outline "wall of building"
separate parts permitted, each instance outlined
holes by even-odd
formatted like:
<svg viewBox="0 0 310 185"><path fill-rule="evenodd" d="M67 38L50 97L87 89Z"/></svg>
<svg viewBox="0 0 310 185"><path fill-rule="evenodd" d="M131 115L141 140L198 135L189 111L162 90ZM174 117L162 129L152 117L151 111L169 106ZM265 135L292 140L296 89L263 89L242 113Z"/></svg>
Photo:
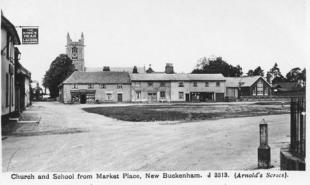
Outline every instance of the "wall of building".
<svg viewBox="0 0 310 185"><path fill-rule="evenodd" d="M236 87L227 87L226 90L226 96L232 98L238 98L238 88Z"/></svg>
<svg viewBox="0 0 310 185"><path fill-rule="evenodd" d="M188 82L188 81L183 82L183 86L185 87L179 87L179 83L182 81L173 81L175 82L171 82L171 101L185 101L186 99L186 94L193 92L205 92L220 93L224 93L225 95L225 82L223 81L219 81L219 86L216 86L216 81L208 81L208 87L206 87L206 81L196 81L197 85L198 86L194 87L194 82L192 81ZM184 95L183 98L180 98L180 92L183 92Z"/></svg>
<svg viewBox="0 0 310 185"><path fill-rule="evenodd" d="M14 70L15 72L14 65L14 47L13 42L10 42L9 47L9 58L11 59L7 59L6 53L8 51L6 47L7 39L7 31L1 28L1 51L3 49L2 48L6 48L1 55L1 104L2 116L14 112L15 108L15 79ZM11 69L11 73L12 71L14 72L10 74L9 69L10 64L12 66ZM7 75L8 77L8 84L7 81ZM8 100L7 97L7 93L8 95Z"/></svg>
<svg viewBox="0 0 310 185"><path fill-rule="evenodd" d="M122 100L123 102L127 102L131 101L131 89L130 84L122 84L122 88L117 88L117 84L107 84L106 83L105 88L101 88L100 84L95 84L94 83L93 88L88 88L88 84L77 84L76 88L75 89L73 84L64 84L63 87L62 91L63 95L63 102L66 103L71 103L71 90L79 90L83 89L90 90L95 90L95 100L99 102L117 102L118 100L118 94L122 94ZM111 97L110 99L107 97ZM111 96L108 95L111 94Z"/></svg>
<svg viewBox="0 0 310 185"><path fill-rule="evenodd" d="M149 93L156 93L156 100L154 101L171 101L171 82L164 81L162 82L153 82L150 86L148 82L142 82L144 81L141 82L132 82L132 91L131 89L132 99L131 97L132 102L143 102L152 101L152 100L149 95ZM165 92L165 97L161 97L160 94L161 92ZM139 98L137 92L141 92L141 96Z"/></svg>
<svg viewBox="0 0 310 185"><path fill-rule="evenodd" d="M24 83L25 87L25 105L26 107L30 105L31 101L30 92L30 79L29 78L25 78L25 85Z"/></svg>

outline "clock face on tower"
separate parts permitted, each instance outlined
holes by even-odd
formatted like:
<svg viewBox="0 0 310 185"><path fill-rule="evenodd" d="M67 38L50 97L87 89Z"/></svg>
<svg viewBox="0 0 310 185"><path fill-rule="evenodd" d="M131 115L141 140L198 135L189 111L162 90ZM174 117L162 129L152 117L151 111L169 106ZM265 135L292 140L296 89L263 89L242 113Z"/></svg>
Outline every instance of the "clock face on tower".
<svg viewBox="0 0 310 185"><path fill-rule="evenodd" d="M72 47L72 59L78 59L78 52L77 47Z"/></svg>

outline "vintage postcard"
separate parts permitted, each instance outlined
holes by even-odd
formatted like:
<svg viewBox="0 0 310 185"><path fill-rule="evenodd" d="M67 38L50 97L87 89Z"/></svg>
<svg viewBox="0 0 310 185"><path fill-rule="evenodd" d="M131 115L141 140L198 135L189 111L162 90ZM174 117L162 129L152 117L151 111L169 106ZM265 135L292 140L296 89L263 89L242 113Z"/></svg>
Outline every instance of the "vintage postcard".
<svg viewBox="0 0 310 185"><path fill-rule="evenodd" d="M305 184L309 179L307 167L306 101L307 37L307 0L159 0L88 0L1 0L1 151L1 184L208 184Z"/></svg>

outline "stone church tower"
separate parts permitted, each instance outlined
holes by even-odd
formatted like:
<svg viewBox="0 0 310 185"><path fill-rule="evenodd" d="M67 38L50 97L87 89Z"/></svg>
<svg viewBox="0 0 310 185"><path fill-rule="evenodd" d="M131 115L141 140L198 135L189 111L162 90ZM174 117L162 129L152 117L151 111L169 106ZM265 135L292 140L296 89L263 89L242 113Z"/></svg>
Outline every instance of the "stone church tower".
<svg viewBox="0 0 310 185"><path fill-rule="evenodd" d="M67 37L66 54L68 55L71 60L72 60L76 70L79 71L85 71L84 56L84 46L85 48L84 41L84 37L82 32L81 36L81 40L80 38L76 43L76 41L72 41L68 32Z"/></svg>

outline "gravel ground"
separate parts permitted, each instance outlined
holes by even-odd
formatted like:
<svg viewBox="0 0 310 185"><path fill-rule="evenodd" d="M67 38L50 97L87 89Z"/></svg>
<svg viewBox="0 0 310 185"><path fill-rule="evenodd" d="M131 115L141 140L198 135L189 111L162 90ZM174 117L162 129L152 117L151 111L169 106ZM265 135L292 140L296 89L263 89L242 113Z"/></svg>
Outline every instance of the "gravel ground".
<svg viewBox="0 0 310 185"><path fill-rule="evenodd" d="M113 119L101 115L84 112L81 108L86 107L99 106L97 105L66 105L56 102L35 102L33 106L24 112L24 114L37 114L42 118L38 126L26 126L21 127L2 141L2 171L58 171L88 171L141 170L145 171L154 170L250 170L257 168L257 150L259 143L258 129L260 120L265 119L269 125L269 143L272 152L271 157L275 170L279 168L280 147L286 146L289 141L289 114L212 120L186 123L185 121L181 122L164 121L160 122L126 122ZM121 106L118 104L100 105L102 106Z"/></svg>

